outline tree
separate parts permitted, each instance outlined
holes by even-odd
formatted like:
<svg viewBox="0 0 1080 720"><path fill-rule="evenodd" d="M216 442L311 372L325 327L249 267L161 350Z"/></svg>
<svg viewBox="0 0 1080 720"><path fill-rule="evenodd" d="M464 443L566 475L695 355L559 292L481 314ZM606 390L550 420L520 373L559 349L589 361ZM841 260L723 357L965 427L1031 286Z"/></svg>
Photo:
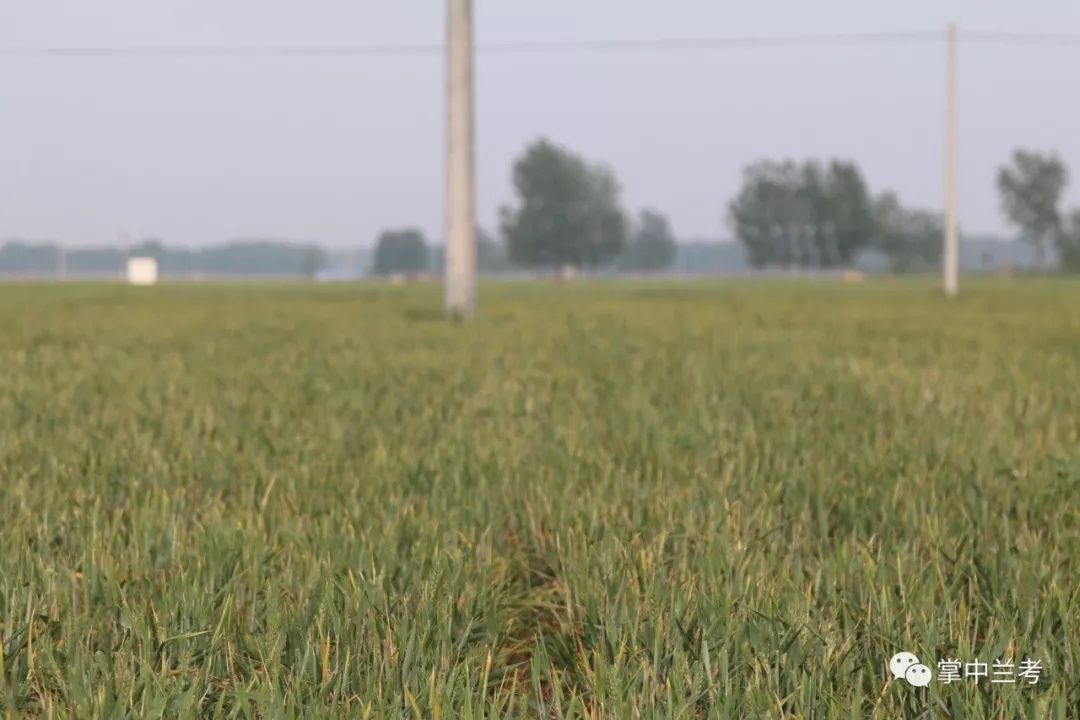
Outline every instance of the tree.
<svg viewBox="0 0 1080 720"><path fill-rule="evenodd" d="M175 257L176 251L168 250L163 259L163 269L184 262L190 271L214 275L218 274L244 276L292 276L309 274L312 263L322 265L323 253L317 246L292 242L286 239L264 238L239 238L223 244L194 251L185 262L182 257Z"/></svg>
<svg viewBox="0 0 1080 720"><path fill-rule="evenodd" d="M592 165L565 149L541 139L529 146L513 165L513 182L520 203L515 207L504 207L501 212L501 232L506 241L511 261L524 267L595 267L607 263L621 251L626 242L627 222L619 201L620 188L613 174L604 167Z"/></svg>
<svg viewBox="0 0 1080 720"><path fill-rule="evenodd" d="M0 272L5 273L36 274L50 274L55 270L57 257L60 251L60 247L53 243L39 244L13 239L4 242L0 249Z"/></svg>
<svg viewBox="0 0 1080 720"><path fill-rule="evenodd" d="M1058 232L1056 239L1061 265L1064 270L1071 272L1080 272L1080 209L1074 209L1068 215Z"/></svg>
<svg viewBox="0 0 1080 720"><path fill-rule="evenodd" d="M729 207L729 219L740 242L744 243L750 263L757 267L773 265L828 268L849 264L858 251L868 246L875 232L875 214L870 194L859 170L853 163L834 160L825 165L818 161L806 161L800 164L790 160L781 162L763 160L744 169L742 188Z"/></svg>
<svg viewBox="0 0 1080 720"><path fill-rule="evenodd" d="M415 274L429 269L429 253L426 239L420 230L411 228L394 231L387 230L381 233L378 239L374 259L374 272L379 275L399 274Z"/></svg>
<svg viewBox="0 0 1080 720"><path fill-rule="evenodd" d="M676 241L667 218L657 211L646 209L641 212L631 241L619 259L619 265L622 269L638 271L653 271L669 268L673 263L676 252Z"/></svg>
<svg viewBox="0 0 1080 720"><path fill-rule="evenodd" d="M760 161L744 169L742 187L729 207L729 218L737 238L746 248L748 261L755 267L773 265L790 266L794 257L794 245L798 242L807 214L799 195L798 167L791 161L782 162Z"/></svg>
<svg viewBox="0 0 1080 720"><path fill-rule="evenodd" d="M940 214L921 210L912 210L903 207L894 193L885 192L875 200L876 231L875 245L888 259L890 270L894 272L917 272L930 270L940 265L944 232L944 220Z"/></svg>
<svg viewBox="0 0 1080 720"><path fill-rule="evenodd" d="M1061 220L1059 205L1064 188L1068 181L1068 170L1056 153L1046 154L1020 149L1013 152L1011 164L999 168L997 182L1002 209L1008 220L1023 232L1026 240L1034 245L1039 269L1046 269L1046 239L1051 238L1060 238Z"/></svg>
<svg viewBox="0 0 1080 720"><path fill-rule="evenodd" d="M159 238L153 237L149 237L144 239L130 249L129 255L133 257L152 257L160 263L163 257L167 252L163 243Z"/></svg>
<svg viewBox="0 0 1080 720"><path fill-rule="evenodd" d="M506 271L509 265L505 246L496 238L482 228L478 228L476 237L477 265L478 272L482 274L497 273Z"/></svg>
<svg viewBox="0 0 1080 720"><path fill-rule="evenodd" d="M303 274L309 278L314 278L326 264L326 255L319 248L312 246L305 251L303 263Z"/></svg>
<svg viewBox="0 0 1080 720"><path fill-rule="evenodd" d="M505 245L483 228L477 227L476 234L476 245L477 269L480 274L487 274L503 272L509 269L509 265ZM430 249L431 266L434 271L441 274L445 269L445 246L438 245Z"/></svg>

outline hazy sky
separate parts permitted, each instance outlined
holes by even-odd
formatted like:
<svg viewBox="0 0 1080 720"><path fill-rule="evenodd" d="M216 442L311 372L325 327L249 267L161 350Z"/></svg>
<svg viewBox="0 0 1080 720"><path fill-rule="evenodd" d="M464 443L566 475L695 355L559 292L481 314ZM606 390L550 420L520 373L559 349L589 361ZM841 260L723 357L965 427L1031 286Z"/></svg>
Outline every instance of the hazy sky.
<svg viewBox="0 0 1080 720"><path fill-rule="evenodd" d="M442 235L443 63L437 56L294 58L0 58L0 237L48 238L79 246L154 235L176 244L201 245L241 236L271 235L341 246L370 245L382 226L420 225L435 241ZM685 50L679 52L479 54L477 62L479 220L494 227L498 207L510 199L509 164L526 142L543 134L615 169L624 186L627 208L653 206L669 214L680 236L726 236L725 207L738 185L741 166L759 157L841 156L857 159L874 189L895 188L909 204L940 208L943 182L944 46L924 44L910 46ZM875 2L865 0L756 3L677 0L476 0L476 42L645 39L666 37L942 29L951 17L966 29L1080 33L1080 2L999 0ZM11 0L0 4L0 47L99 45L440 43L443 38L444 3L440 1L282 0ZM1080 48L965 46L960 51L960 219L966 231L1002 231L993 182L994 170L1015 145L1057 149L1080 177L1080 99L1074 86Z"/></svg>

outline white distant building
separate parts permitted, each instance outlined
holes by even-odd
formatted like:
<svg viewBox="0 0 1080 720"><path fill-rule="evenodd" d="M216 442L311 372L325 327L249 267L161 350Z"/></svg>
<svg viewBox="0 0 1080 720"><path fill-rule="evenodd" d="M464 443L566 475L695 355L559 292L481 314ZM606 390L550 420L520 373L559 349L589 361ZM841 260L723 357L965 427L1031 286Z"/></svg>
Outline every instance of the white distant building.
<svg viewBox="0 0 1080 720"><path fill-rule="evenodd" d="M131 257L127 259L126 274L128 283L134 285L155 285L158 279L158 267L157 260L152 257Z"/></svg>

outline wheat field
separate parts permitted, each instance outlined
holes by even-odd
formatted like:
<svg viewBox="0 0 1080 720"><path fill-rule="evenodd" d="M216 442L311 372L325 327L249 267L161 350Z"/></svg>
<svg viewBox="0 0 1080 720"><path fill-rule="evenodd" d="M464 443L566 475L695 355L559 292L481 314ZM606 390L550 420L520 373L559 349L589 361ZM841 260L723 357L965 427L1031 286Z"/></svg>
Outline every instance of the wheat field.
<svg viewBox="0 0 1080 720"><path fill-rule="evenodd" d="M481 318L468 326L442 321L438 286L198 285L6 285L0 295L0 717L461 718L477 717L702 718L1074 718L1080 716L1080 285L1059 279L967 281L959 298L946 301L929 281L874 281L861 285L784 281L506 283L483 286ZM891 677L886 663L904 649L934 668L938 659L1038 658L1043 671L1036 684L965 681L917 689Z"/></svg>

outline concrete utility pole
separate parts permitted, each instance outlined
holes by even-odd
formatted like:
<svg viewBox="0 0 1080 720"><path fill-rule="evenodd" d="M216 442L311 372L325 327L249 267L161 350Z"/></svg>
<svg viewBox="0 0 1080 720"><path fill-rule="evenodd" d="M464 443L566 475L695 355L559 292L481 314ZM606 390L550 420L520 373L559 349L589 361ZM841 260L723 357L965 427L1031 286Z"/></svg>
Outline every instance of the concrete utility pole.
<svg viewBox="0 0 1080 720"><path fill-rule="evenodd" d="M472 0L447 0L447 154L445 207L445 307L447 316L458 319L470 319L475 315L477 300L477 283L475 227L474 106Z"/></svg>
<svg viewBox="0 0 1080 720"><path fill-rule="evenodd" d="M945 227L943 269L944 290L947 296L956 296L958 287L957 191L957 133L956 26L955 22L950 22L948 27L947 102L945 208Z"/></svg>

